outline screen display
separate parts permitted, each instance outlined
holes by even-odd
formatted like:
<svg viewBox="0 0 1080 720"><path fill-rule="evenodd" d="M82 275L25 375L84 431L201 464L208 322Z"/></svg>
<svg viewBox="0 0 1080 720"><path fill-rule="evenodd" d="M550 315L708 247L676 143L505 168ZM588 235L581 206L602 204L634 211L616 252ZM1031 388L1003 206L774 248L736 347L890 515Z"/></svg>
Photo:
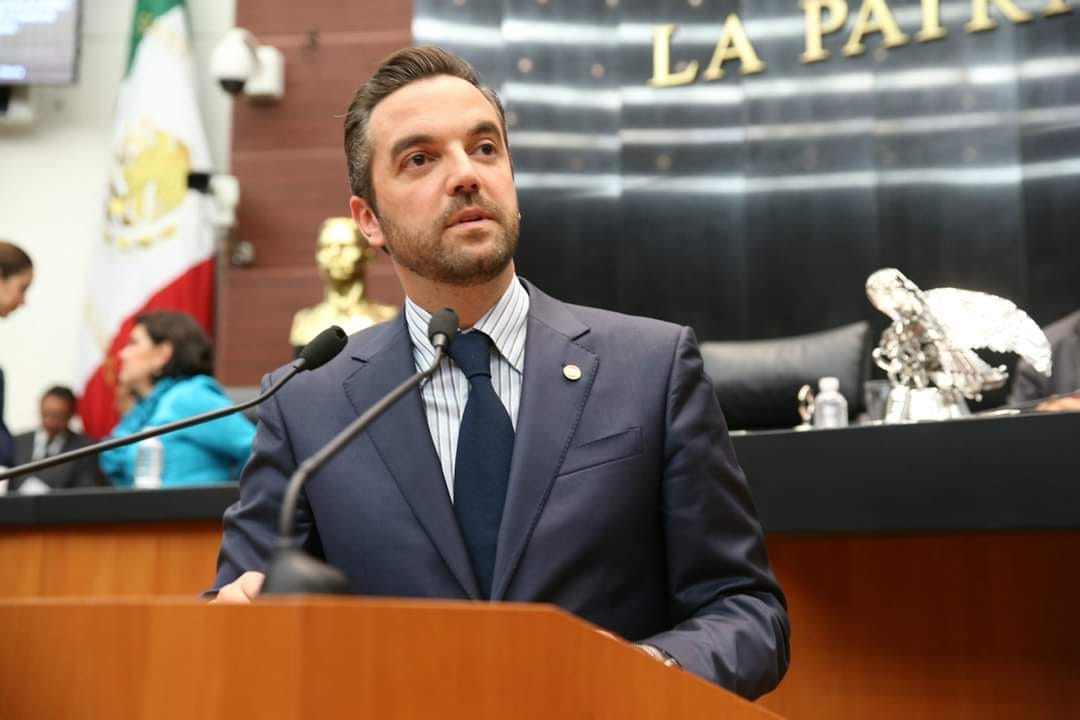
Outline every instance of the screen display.
<svg viewBox="0 0 1080 720"><path fill-rule="evenodd" d="M65 84L75 82L77 65L79 0L0 0L0 85Z"/></svg>

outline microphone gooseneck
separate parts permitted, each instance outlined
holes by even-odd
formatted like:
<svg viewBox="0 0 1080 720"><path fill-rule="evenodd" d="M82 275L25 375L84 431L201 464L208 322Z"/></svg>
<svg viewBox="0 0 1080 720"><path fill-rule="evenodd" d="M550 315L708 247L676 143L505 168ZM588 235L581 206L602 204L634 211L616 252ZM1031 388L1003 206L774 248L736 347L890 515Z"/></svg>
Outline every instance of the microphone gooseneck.
<svg viewBox="0 0 1080 720"><path fill-rule="evenodd" d="M332 326L323 331L302 350L299 358L293 362L287 373L265 392L246 402L198 415L161 426L146 429L140 432L90 445L85 447L11 468L0 473L0 480L28 474L94 454L135 443L148 438L158 436L217 419L253 407L273 395L299 372L318 368L340 353L347 343L347 336L339 326Z"/></svg>
<svg viewBox="0 0 1080 720"><path fill-rule="evenodd" d="M458 316L452 309L446 308L435 313L429 322L428 335L435 349L434 358L429 367L411 376L351 423L314 454L302 462L289 481L283 501L279 521L279 533L267 570L262 593L271 594L320 593L325 594L348 594L350 590L348 579L338 570L309 556L300 548L294 535L295 514L300 492L305 482L348 443L390 407L437 370L458 330Z"/></svg>

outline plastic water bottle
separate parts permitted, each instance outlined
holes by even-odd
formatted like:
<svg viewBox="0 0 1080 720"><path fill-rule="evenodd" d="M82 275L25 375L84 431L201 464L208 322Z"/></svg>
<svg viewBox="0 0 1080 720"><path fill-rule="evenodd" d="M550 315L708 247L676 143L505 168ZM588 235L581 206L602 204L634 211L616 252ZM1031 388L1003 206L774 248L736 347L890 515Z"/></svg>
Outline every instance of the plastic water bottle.
<svg viewBox="0 0 1080 720"><path fill-rule="evenodd" d="M846 427L848 423L848 404L844 397L839 391L839 380L835 377L824 377L819 380L819 392L814 400L814 410L813 423L815 428L833 428Z"/></svg>
<svg viewBox="0 0 1080 720"><path fill-rule="evenodd" d="M134 475L134 484L135 488L152 489L161 487L164 461L164 448L162 442L159 438L153 437L140 441L136 446L136 451Z"/></svg>

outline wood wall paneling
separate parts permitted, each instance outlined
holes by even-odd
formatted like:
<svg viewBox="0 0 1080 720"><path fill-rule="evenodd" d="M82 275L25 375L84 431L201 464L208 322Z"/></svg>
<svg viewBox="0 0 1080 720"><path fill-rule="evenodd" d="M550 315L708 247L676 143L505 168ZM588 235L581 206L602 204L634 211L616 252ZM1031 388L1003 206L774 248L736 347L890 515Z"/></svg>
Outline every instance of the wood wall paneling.
<svg viewBox="0 0 1080 720"><path fill-rule="evenodd" d="M250 242L255 248L255 265L251 268L230 268L230 274L243 274L252 269L315 269L315 254L317 234L322 221L328 217L347 215L349 194L342 149L262 151L234 155L233 171L240 180L242 196L237 215L235 239Z"/></svg>
<svg viewBox="0 0 1080 720"><path fill-rule="evenodd" d="M291 359L287 336L294 313L321 300L322 291L313 256L318 227L326 217L347 214L349 193L343 147L343 114L355 90L390 52L411 43L412 2L310 0L302 3L281 3L276 0L237 0L237 25L253 31L261 42L280 48L286 60L286 95L278 105L259 106L241 100L234 103L232 169L242 188L234 239L250 242L257 251L254 267L225 268L218 308L218 376L227 385L255 385L263 374ZM404 297L386 258L380 255L368 278L370 298L395 305Z"/></svg>
<svg viewBox="0 0 1080 720"><path fill-rule="evenodd" d="M282 2L278 0L236 0L236 24L250 30L258 35L303 33L312 30L323 32L367 32L408 30L413 16L413 3L409 0L307 0L303 2Z"/></svg>
<svg viewBox="0 0 1080 720"><path fill-rule="evenodd" d="M320 302L324 292L321 277L313 264L309 267L232 269L228 275L228 283L223 289L217 346L217 376L227 386L256 386L264 374L292 360L293 356L288 341L293 316L297 310ZM368 294L373 299L396 306L403 301L404 295L388 259L380 252L368 275Z"/></svg>
<svg viewBox="0 0 1080 720"><path fill-rule="evenodd" d="M234 233L235 239L250 242L255 247L256 259L253 268L229 268L227 272L242 275L253 270L284 269L317 271L315 263L316 244L319 227L327 217L347 215L349 194L344 173L344 161L340 149L318 155L309 152L293 154L265 152L245 154L234 159L234 173L246 178ZM382 264L393 273L385 253L378 252L372 273L380 273ZM383 302L396 302L403 297L395 284L388 295L376 298ZM381 280L374 283L382 289Z"/></svg>
<svg viewBox="0 0 1080 720"><path fill-rule="evenodd" d="M264 374L291 360L293 356L288 340L293 315L297 309L313 304L321 293L322 283L316 269L312 267L230 270L222 301L222 317L219 328L217 373L224 385L231 386L256 386Z"/></svg>
<svg viewBox="0 0 1080 720"><path fill-rule="evenodd" d="M307 41L299 35L291 36L292 44L278 46L285 58L286 76L284 97L280 102L270 105L254 104L242 100L234 103L233 155L237 155L255 150L268 150L332 148L338 152L339 166L338 175L343 177L343 116L357 87L369 77L388 54L410 44L411 36L406 31L387 37L380 36L372 42L352 41L337 44L321 43L312 49L299 43Z"/></svg>

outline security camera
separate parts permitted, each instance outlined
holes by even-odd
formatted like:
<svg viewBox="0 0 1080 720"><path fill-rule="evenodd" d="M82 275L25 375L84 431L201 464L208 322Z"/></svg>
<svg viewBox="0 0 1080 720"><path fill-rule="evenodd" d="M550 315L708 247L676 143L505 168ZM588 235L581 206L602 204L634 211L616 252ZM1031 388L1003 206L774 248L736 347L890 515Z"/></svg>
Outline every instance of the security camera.
<svg viewBox="0 0 1080 720"><path fill-rule="evenodd" d="M284 57L276 48L258 45L253 34L242 28L234 28L227 31L212 53L209 69L224 91L234 96L244 94L254 101L277 101L284 95Z"/></svg>
<svg viewBox="0 0 1080 720"><path fill-rule="evenodd" d="M229 29L213 52L210 65L212 75L226 92L233 96L241 94L248 80L255 74L258 64L255 52L256 45L254 36L248 31L241 28Z"/></svg>

